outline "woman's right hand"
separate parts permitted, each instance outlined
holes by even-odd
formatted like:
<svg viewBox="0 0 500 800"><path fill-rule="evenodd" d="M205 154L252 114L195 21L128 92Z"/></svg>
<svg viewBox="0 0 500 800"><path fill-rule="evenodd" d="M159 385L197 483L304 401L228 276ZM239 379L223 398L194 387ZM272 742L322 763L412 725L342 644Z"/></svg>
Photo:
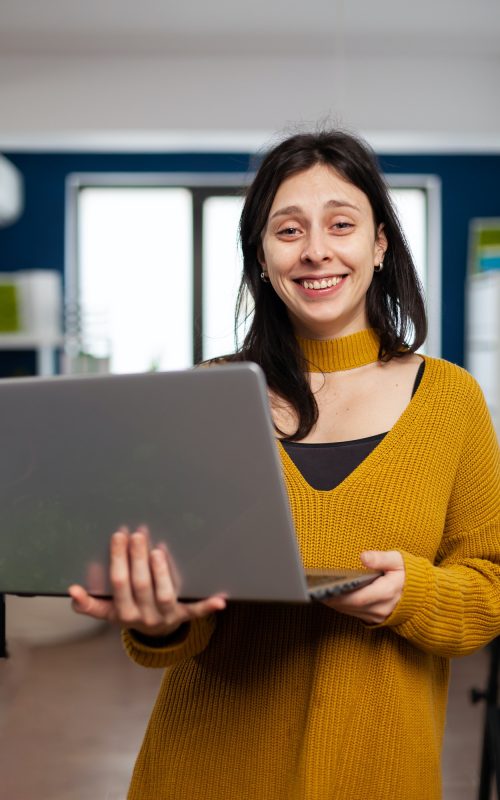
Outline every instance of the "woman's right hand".
<svg viewBox="0 0 500 800"><path fill-rule="evenodd" d="M190 603L180 603L177 596L178 586L175 570L166 549L162 547L150 549L148 531L143 527L131 534L124 529L112 534L110 549L110 580L113 592L112 599L95 598L80 585L68 587L73 609L78 613L116 623L123 627L134 629L148 636L167 636L173 633L184 623L224 609L227 603L223 595L215 595L204 600Z"/></svg>

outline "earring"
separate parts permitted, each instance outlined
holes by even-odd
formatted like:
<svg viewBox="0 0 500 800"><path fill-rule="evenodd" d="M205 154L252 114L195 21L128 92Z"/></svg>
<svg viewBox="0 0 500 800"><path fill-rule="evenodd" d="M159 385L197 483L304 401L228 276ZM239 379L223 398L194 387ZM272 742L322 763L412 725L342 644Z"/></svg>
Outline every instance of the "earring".
<svg viewBox="0 0 500 800"><path fill-rule="evenodd" d="M270 281L269 276L268 278L268 273L264 271L263 270L260 274L260 277L263 283L269 283Z"/></svg>
<svg viewBox="0 0 500 800"><path fill-rule="evenodd" d="M379 264L374 266L374 272L377 273L381 272L383 269L383 260L381 260Z"/></svg>

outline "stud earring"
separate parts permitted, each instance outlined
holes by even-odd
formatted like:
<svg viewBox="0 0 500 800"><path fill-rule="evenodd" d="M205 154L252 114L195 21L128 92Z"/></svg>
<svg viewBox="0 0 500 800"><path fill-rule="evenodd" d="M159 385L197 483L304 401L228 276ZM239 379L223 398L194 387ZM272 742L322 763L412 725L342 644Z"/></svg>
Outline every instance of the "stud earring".
<svg viewBox="0 0 500 800"><path fill-rule="evenodd" d="M383 260L381 260L379 264L374 266L374 272L377 273L381 272L383 269Z"/></svg>
<svg viewBox="0 0 500 800"><path fill-rule="evenodd" d="M269 276L268 278L268 273L264 271L263 270L260 274L260 277L263 283L269 283L270 281Z"/></svg>

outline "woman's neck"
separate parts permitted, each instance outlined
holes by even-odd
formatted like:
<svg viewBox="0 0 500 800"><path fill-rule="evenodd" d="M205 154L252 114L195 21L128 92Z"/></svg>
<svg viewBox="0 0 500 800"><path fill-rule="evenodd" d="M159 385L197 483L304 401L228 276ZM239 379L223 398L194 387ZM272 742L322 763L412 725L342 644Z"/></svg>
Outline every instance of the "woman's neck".
<svg viewBox="0 0 500 800"><path fill-rule="evenodd" d="M380 340L374 329L368 328L356 333L334 339L326 340L304 338L296 336L302 352L308 363L308 372L333 372L354 369L375 362L379 359Z"/></svg>

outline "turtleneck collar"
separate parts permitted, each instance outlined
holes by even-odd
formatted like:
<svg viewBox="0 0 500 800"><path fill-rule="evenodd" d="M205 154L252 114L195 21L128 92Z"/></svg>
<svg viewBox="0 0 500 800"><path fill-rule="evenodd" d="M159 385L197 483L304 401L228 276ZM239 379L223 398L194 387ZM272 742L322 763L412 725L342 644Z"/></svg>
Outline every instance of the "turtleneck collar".
<svg viewBox="0 0 500 800"><path fill-rule="evenodd" d="M378 361L380 342L375 330L370 328L347 336L329 340L306 339L298 336L297 340L309 366L309 372L330 372L354 369Z"/></svg>

